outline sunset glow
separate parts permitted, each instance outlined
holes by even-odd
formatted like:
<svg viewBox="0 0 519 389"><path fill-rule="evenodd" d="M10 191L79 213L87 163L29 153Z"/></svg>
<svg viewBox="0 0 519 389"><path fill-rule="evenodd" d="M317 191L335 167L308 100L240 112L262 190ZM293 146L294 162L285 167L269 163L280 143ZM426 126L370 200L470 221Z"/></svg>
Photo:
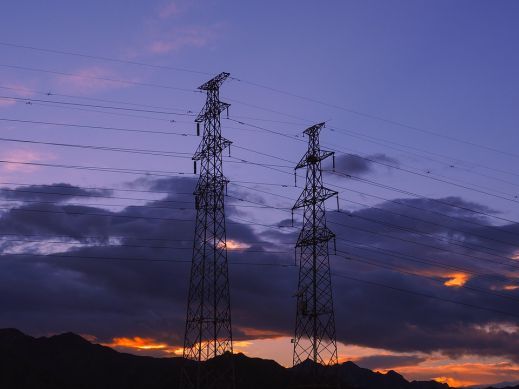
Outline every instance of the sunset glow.
<svg viewBox="0 0 519 389"><path fill-rule="evenodd" d="M120 337L122 338L114 338L112 343L107 343L101 344L108 347L116 348L120 347L133 349L140 350L165 350L169 348L168 344L158 342L151 338L134 337L132 338Z"/></svg>
<svg viewBox="0 0 519 389"><path fill-rule="evenodd" d="M104 1L28 1L2 1L0 55L0 354L9 364L0 381L35 383L29 389L57 389L111 385L109 389L169 389L179 386L249 389L332 386L395 389L403 388L484 389L519 385L519 185L517 140L519 88L519 0L351 1L196 1L192 0ZM321 377L313 361L324 364Z"/></svg>
<svg viewBox="0 0 519 389"><path fill-rule="evenodd" d="M226 246L228 250L243 250L247 249L251 247L251 245L234 240L230 239L229 238L226 242ZM221 243L217 245L221 248L225 246L223 245L225 244Z"/></svg>
<svg viewBox="0 0 519 389"><path fill-rule="evenodd" d="M444 276L449 278L448 280L444 282L444 285L448 287L460 287L466 284L466 283L469 279L469 275L465 273L453 273L446 276Z"/></svg>

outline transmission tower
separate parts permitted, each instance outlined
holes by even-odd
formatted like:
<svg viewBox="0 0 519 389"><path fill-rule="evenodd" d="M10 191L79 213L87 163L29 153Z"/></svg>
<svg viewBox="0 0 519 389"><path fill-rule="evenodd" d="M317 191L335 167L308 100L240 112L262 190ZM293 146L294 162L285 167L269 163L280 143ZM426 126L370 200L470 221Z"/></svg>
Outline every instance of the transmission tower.
<svg viewBox="0 0 519 389"><path fill-rule="evenodd" d="M228 269L224 204L224 195L228 181L223 174L222 153L232 143L221 135L220 115L231 105L219 100L219 87L229 77L229 73L221 73L198 88L207 92L206 104L195 121L197 125L197 134L200 135L200 124L203 123L203 138L193 158L195 174L198 161L200 165L199 179L195 190L196 220L186 322L183 356L186 359L181 378L181 389L231 389L235 387L232 354L233 350ZM220 356L218 360L208 360Z"/></svg>
<svg viewBox="0 0 519 389"><path fill-rule="evenodd" d="M335 324L329 258L329 241L333 240L335 245L335 234L326 226L325 200L339 194L323 186L321 161L329 157L335 157L333 152L321 150L319 142L319 133L326 123L320 123L308 128L303 133L308 136L308 150L294 170L306 168L306 186L293 207L292 211L303 207L303 226L296 244L296 253L299 257L299 280L298 284L296 320L293 355L293 365L297 371L297 366L309 360L314 362L311 375L306 377L304 386L313 388L325 387L323 377L318 377L324 370L321 365L336 365L338 361L336 341Z"/></svg>

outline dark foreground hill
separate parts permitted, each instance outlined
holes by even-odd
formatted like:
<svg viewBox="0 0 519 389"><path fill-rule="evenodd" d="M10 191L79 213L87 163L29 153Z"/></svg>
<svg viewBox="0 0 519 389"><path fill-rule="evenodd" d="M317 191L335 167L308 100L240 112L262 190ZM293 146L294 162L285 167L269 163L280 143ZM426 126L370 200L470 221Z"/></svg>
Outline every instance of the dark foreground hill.
<svg viewBox="0 0 519 389"><path fill-rule="evenodd" d="M173 389L178 386L180 366L183 362L181 358L153 358L120 353L107 347L91 343L77 335L70 333L49 337L35 338L13 329L0 330L0 388L5 389ZM234 355L238 389L286 389L290 379L291 369L286 369L273 361L247 357L242 354ZM386 374L375 373L370 370L361 368L351 362L346 362L338 367L343 389L353 388L378 389L449 389L448 385L430 381L423 382L417 381L409 382L396 372L391 371Z"/></svg>

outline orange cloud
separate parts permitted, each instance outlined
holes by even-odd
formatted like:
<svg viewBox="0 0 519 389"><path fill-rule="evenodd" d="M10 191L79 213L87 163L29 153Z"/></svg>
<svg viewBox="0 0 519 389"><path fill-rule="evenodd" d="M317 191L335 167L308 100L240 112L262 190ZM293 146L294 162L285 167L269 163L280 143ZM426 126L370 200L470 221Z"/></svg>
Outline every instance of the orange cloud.
<svg viewBox="0 0 519 389"><path fill-rule="evenodd" d="M447 278L448 278L448 280L444 282L444 285L448 287L460 287L464 285L469 279L470 278L468 274L464 273L452 273L444 276L442 277Z"/></svg>
<svg viewBox="0 0 519 389"><path fill-rule="evenodd" d="M245 336L249 337L262 339L263 338L274 338L286 336L286 334L276 331L260 329L258 329L250 327L238 327L238 330L242 332Z"/></svg>
<svg viewBox="0 0 519 389"><path fill-rule="evenodd" d="M251 246L247 244L235 240L229 239L226 242L226 246L228 250L244 250L250 248ZM220 243L217 245L219 248L223 248L224 247L224 243Z"/></svg>
<svg viewBox="0 0 519 389"><path fill-rule="evenodd" d="M459 380L451 377L442 376L440 377L436 377L432 379L438 382L447 384L451 387L461 387L478 384L476 382L463 380Z"/></svg>
<svg viewBox="0 0 519 389"><path fill-rule="evenodd" d="M120 347L141 350L165 350L171 347L164 343L160 343L155 340L151 338L146 338L136 337L130 338L122 337L120 338L113 338L112 343L102 344L105 346L115 348Z"/></svg>
<svg viewBox="0 0 519 389"><path fill-rule="evenodd" d="M486 360L483 358L473 357L472 361L464 363L446 359L440 360L432 359L417 366L405 366L391 368L402 374L408 379L415 380L426 380L433 379L439 382L447 383L452 386L459 387L473 385L489 385L497 382L510 381L514 381L519 379L519 366L506 361L492 360ZM385 373L385 370L380 371Z"/></svg>

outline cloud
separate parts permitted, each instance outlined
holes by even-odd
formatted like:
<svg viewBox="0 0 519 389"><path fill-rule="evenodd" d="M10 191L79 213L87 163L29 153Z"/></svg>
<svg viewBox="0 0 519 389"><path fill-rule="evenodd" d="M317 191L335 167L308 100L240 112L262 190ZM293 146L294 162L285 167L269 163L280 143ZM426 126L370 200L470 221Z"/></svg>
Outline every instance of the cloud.
<svg viewBox="0 0 519 389"><path fill-rule="evenodd" d="M114 337L111 342L101 343L104 346L110 347L122 352L132 352L141 355L160 357L173 356L182 355L182 349L177 346L167 344L167 343L152 338L135 336L135 337Z"/></svg>
<svg viewBox="0 0 519 389"><path fill-rule="evenodd" d="M205 47L216 40L220 33L221 28L217 25L210 26L194 26L180 27L166 33L162 34L160 38L151 41L148 46L149 51L154 54L164 54L190 47L200 48Z"/></svg>
<svg viewBox="0 0 519 389"><path fill-rule="evenodd" d="M355 360L356 364L362 367L372 369L391 369L396 367L409 366L413 366L417 365L426 360L426 358L422 356L412 355L371 355Z"/></svg>
<svg viewBox="0 0 519 389"><path fill-rule="evenodd" d="M519 234L519 224L493 225L488 219L467 210L448 207L446 201L466 208L487 209L483 206L452 197L438 202L431 199L397 199L353 212L328 213L328 225L338 236L338 250L349 252L350 260L335 256L331 257L338 340L342 343L385 350L400 357L400 367L415 358L436 354L451 360L469 355L479 358L496 357L519 364L519 332L516 318L498 312L516 312L518 291L503 288L516 282L517 270L488 253L476 250L481 244L506 257L517 252L514 235ZM61 252L65 257L0 253L0 327L17 327L29 333L40 334L70 331L93 334L103 343L114 343L114 338L145 339L174 348L182 345L195 213L192 209L180 210L193 191L196 181L189 178L134 181L133 186L172 193L146 204L163 208L130 207L117 211L59 203L42 205L26 202L28 193L14 192L11 197L20 199L20 205L0 216L0 234L65 236L78 244ZM234 333L236 341L250 341L258 343L257 339L290 338L293 333L295 303L292 297L297 289L297 269L292 267L258 266L254 264L293 263L292 246L272 243L278 241L296 241L297 229L287 233L272 229L262 232L236 218L244 211L228 206L228 240L248 244L250 248L229 251ZM440 264L470 269L474 272L462 287L445 287L444 282L456 272ZM397 364L386 356L381 359L363 359L366 364ZM427 369L429 377L456 377ZM387 285L421 294L410 294L377 285ZM369 281L365 283L337 276L344 275ZM413 276L409 273L433 275L432 279ZM70 196L80 194L80 188L70 188ZM287 341L280 352L291 353ZM388 223L401 225L401 229L390 229ZM446 300L457 301L464 305L451 304ZM487 309L475 309L467 306L480 306ZM246 199L248 193L237 193Z"/></svg>
<svg viewBox="0 0 519 389"><path fill-rule="evenodd" d="M360 175L370 173L374 171L376 166L378 165L377 162L393 166L398 166L399 164L398 160L381 153L371 155L361 156L354 154L343 154L337 155L335 159L336 171L341 173L355 175ZM331 162L327 161L327 168L331 168Z"/></svg>
<svg viewBox="0 0 519 389"><path fill-rule="evenodd" d="M35 165L25 165L22 163L27 163L40 162L52 159L54 159L54 155L50 153L46 152L45 153L37 151L26 149L14 149L4 152L0 153L0 159L13 162L14 163L10 163L6 162L2 163L2 170L9 173L22 172L26 173L30 173L39 170L39 167Z"/></svg>
<svg viewBox="0 0 519 389"><path fill-rule="evenodd" d="M18 97L32 97L35 93L24 85L19 83L7 83L0 89L9 91L10 94L13 94ZM5 97L0 98L0 107L4 106L4 107L13 105L17 103L18 100Z"/></svg>
<svg viewBox="0 0 519 389"><path fill-rule="evenodd" d="M4 107L11 106L15 104L16 104L16 100L9 98L0 98L0 107Z"/></svg>
<svg viewBox="0 0 519 389"><path fill-rule="evenodd" d="M161 7L158 11L158 17L161 19L167 19L173 16L176 16L182 13L183 13L184 6L180 6L178 1L172 1L167 4Z"/></svg>
<svg viewBox="0 0 519 389"><path fill-rule="evenodd" d="M121 88L128 87L127 83L115 81L121 79L132 81L137 81L137 79L126 76L123 77L112 69L107 67L99 66L89 66L87 67L80 68L70 72L74 76L57 77L56 81L61 88L76 93L83 93L85 94Z"/></svg>
<svg viewBox="0 0 519 389"><path fill-rule="evenodd" d="M104 196L110 196L113 191L106 189L85 189L65 183L57 183L50 185L35 185L19 186L14 188L6 187L0 188L0 198L11 200L16 200L21 202L32 201L59 202L63 202L75 198L83 198Z"/></svg>
<svg viewBox="0 0 519 389"><path fill-rule="evenodd" d="M519 365L513 364L496 360L487 360L475 361L465 357L465 360L457 363L452 361L438 359L423 363L419 366L402 366L398 368L399 372L407 376L411 376L417 380L433 378L440 382L447 383L454 387L462 387L474 385L490 385L498 382L509 381L514 381L519 379Z"/></svg>

